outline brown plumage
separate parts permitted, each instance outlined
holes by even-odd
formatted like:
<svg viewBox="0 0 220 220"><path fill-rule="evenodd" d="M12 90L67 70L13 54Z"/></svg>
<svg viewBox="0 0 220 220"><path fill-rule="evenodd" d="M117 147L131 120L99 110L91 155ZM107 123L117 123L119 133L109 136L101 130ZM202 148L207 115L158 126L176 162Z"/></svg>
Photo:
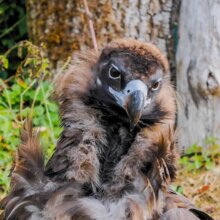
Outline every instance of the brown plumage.
<svg viewBox="0 0 220 220"><path fill-rule="evenodd" d="M167 60L155 46L130 39L119 39L109 44L102 50L100 54L93 51L79 53L74 59L68 70L62 75L58 76L55 83L55 97L60 107L63 130L53 155L45 167L43 156L38 141L36 133L32 131L31 123L27 121L21 136L21 144L19 148L12 176L11 192L2 203L4 210L3 219L51 219L102 220L121 219L142 220L174 219L178 216L183 216L187 219L211 219L211 218L180 197L169 190L169 184L175 178L176 140L174 127L176 110L174 91L169 79L168 66ZM178 206L182 202L184 206Z"/></svg>

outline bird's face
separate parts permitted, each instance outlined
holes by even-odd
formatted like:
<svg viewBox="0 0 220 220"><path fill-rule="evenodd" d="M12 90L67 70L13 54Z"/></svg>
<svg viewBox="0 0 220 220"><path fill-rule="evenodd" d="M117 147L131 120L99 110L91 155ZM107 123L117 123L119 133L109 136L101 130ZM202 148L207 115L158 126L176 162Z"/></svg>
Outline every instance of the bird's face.
<svg viewBox="0 0 220 220"><path fill-rule="evenodd" d="M98 64L97 71L98 72L96 81L98 86L102 88L103 93L109 94L108 96L112 97L116 105L120 106L126 112L130 122L131 126L134 127L139 121L143 117L148 114L150 109L152 110L152 106L155 98L159 92L162 86L163 82L163 69L161 65L157 60L152 57L141 56L130 51L123 50L115 51L106 51L104 50L101 56Z"/></svg>

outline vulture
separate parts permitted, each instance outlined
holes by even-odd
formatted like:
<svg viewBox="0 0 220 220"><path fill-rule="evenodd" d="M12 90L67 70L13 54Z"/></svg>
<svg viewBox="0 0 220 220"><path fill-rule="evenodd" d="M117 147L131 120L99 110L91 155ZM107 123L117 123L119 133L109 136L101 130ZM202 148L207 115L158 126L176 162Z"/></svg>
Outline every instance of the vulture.
<svg viewBox="0 0 220 220"><path fill-rule="evenodd" d="M11 188L9 193L1 202L1 219L10 220L122 220L212 220L210 216L198 209L184 197L177 194L169 188L176 175L176 168L175 161L177 156L176 149L177 140L175 131L176 105L175 92L171 83L169 73L168 61L155 45L131 39L118 39L109 43L99 52L92 51L79 52L64 73L56 77L54 84L54 96L59 106L63 130L58 141L53 154L45 166L44 158L37 131L32 128L31 120L27 119L21 132L21 142L16 155L14 167L11 176Z"/></svg>

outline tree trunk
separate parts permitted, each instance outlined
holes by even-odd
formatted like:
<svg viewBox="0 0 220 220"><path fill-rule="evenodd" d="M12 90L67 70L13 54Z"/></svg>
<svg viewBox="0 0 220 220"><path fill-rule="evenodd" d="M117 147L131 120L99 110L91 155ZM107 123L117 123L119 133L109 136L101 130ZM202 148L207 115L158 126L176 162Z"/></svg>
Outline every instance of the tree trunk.
<svg viewBox="0 0 220 220"><path fill-rule="evenodd" d="M209 137L220 137L220 42L220 0L184 0L181 5L179 37L177 56L177 90L180 96L179 101L179 105L178 124L180 128L180 143L182 147L187 147L195 143L200 144Z"/></svg>
<svg viewBox="0 0 220 220"><path fill-rule="evenodd" d="M180 0L102 0L92 1L88 0L89 7L91 12L95 28L98 44L102 45L116 38L123 37L131 37L143 40L144 41L150 41L158 45L158 47L172 58L174 54L173 49L170 31L171 14L173 2L177 2ZM83 1L64 0L60 1L56 0L52 1L38 0L39 1L27 0L27 5L29 28L29 35L33 42L39 45L41 42L45 42L47 46L46 53L56 69L57 65L57 61L63 60L75 50L82 50L88 47L92 48L92 44L91 35L88 26L87 15L86 17Z"/></svg>

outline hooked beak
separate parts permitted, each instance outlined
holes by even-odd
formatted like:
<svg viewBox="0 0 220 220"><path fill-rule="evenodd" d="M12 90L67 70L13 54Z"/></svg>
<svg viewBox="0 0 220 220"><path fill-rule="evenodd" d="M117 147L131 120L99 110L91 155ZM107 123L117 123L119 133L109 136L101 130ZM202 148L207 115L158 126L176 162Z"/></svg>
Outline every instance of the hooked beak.
<svg viewBox="0 0 220 220"><path fill-rule="evenodd" d="M140 118L141 118L145 103L145 94L140 90L138 90L133 92L127 97L127 101L125 106L124 107L129 117L131 124L132 125L134 126L139 122Z"/></svg>
<svg viewBox="0 0 220 220"><path fill-rule="evenodd" d="M148 89L146 85L140 80L133 80L128 83L124 89L124 90L119 92L111 88L109 88L110 93L114 96L118 104L123 108L124 108L128 115L131 125L132 128L138 123L142 115L144 108L149 104L149 100L147 100L148 93Z"/></svg>

